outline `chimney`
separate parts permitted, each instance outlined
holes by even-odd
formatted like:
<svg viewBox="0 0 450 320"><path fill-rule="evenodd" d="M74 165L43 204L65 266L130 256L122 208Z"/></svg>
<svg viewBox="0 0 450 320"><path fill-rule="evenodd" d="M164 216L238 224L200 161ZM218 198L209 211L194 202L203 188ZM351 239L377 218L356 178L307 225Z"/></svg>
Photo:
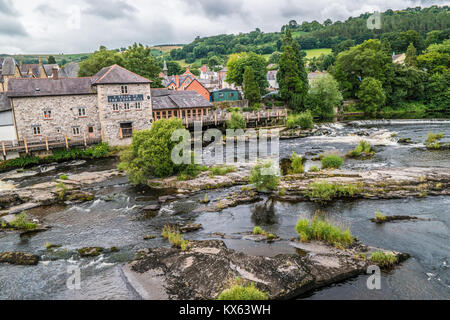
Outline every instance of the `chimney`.
<svg viewBox="0 0 450 320"><path fill-rule="evenodd" d="M59 78L58 73L58 69L55 65L53 68L53 80L58 80Z"/></svg>

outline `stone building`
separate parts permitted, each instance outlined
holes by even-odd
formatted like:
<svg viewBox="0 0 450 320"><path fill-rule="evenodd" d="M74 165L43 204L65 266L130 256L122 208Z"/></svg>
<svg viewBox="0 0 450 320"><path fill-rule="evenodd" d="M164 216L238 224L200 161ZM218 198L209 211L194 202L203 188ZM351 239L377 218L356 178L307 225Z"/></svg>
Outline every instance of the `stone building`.
<svg viewBox="0 0 450 320"><path fill-rule="evenodd" d="M53 78L18 78L9 80L8 96L10 99L14 117L14 123L17 139L43 139L49 137L65 136L71 139L84 137L96 139L101 138L112 145L120 145L129 144L133 131L151 128L152 119L152 105L150 85L151 81L116 65L100 70L94 77L80 78L59 78L57 72L53 74Z"/></svg>

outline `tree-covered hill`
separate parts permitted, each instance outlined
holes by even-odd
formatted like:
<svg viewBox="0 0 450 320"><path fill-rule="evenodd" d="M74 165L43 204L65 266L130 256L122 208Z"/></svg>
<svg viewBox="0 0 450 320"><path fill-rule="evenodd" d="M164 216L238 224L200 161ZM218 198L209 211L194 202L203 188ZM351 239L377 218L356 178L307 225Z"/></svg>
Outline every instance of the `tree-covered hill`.
<svg viewBox="0 0 450 320"><path fill-rule="evenodd" d="M297 23L294 19L281 28L281 32L265 33L258 29L249 33L243 33L236 35L219 35L210 37L196 38L192 43L171 51L170 55L173 60L183 60L187 63L192 63L200 59L210 58L214 56L223 57L232 53L247 52L254 52L260 54L267 55L280 50L282 45L281 40L284 29L288 25L292 31L294 37L299 43L302 50L325 48L331 48L346 40L353 40L355 44L359 44L368 39L386 37L392 40L400 37L400 33L410 30L415 30L421 37L426 38L427 34L434 30L446 31L441 36L445 38L450 34L450 15L448 6L434 6L426 8L416 7L398 11L388 10L382 14L382 30L371 30L367 28L367 21L371 14L369 13L362 14L358 17L350 17L345 22L339 21L334 22L329 19L322 23L317 21ZM403 50L403 46L397 47Z"/></svg>

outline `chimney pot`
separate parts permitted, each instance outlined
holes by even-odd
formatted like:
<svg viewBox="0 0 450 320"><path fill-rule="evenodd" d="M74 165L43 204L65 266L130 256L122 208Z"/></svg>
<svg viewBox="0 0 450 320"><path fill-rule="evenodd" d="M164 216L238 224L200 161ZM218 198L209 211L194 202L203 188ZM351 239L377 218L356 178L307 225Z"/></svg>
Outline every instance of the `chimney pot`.
<svg viewBox="0 0 450 320"><path fill-rule="evenodd" d="M55 65L55 67L53 67L53 80L58 80L59 78L58 73L58 69Z"/></svg>

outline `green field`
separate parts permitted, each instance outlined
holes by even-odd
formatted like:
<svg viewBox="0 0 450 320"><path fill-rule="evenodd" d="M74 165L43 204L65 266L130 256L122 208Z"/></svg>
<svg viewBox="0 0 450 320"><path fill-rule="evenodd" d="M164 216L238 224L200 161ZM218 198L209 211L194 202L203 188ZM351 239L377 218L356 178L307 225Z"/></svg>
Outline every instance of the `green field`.
<svg viewBox="0 0 450 320"><path fill-rule="evenodd" d="M323 54L327 55L331 53L332 51L332 49L326 48L320 48L322 49L317 49L305 50L305 51L307 54L307 58L310 59L315 57L317 58L321 56Z"/></svg>
<svg viewBox="0 0 450 320"><path fill-rule="evenodd" d="M58 64L62 64L72 62L79 62L87 58L92 53L81 53L79 54L40 54L18 55L12 55L12 57L18 62L22 61L25 65L26 64L38 63L40 58L44 64L46 64L49 56L52 55L54 56ZM0 57L7 57L11 55L0 55Z"/></svg>

